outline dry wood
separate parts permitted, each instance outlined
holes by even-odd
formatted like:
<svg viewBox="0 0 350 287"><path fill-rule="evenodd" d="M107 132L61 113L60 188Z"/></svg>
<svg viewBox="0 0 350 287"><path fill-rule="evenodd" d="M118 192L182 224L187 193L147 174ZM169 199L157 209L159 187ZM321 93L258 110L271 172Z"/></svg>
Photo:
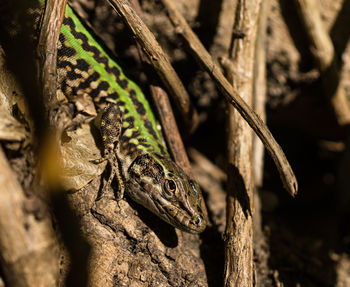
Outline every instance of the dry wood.
<svg viewBox="0 0 350 287"><path fill-rule="evenodd" d="M341 125L350 124L350 107L346 97L345 91L341 81L340 82L339 70L340 66L336 56L332 41L323 25L318 7L318 2L314 0L294 0L302 21L304 25L305 31L309 39L311 52L321 72L321 79L327 95L330 99L333 108L337 117L338 123Z"/></svg>
<svg viewBox="0 0 350 287"><path fill-rule="evenodd" d="M198 116L196 111L192 105L188 94L181 81L175 71L172 67L167 57L152 33L130 6L129 2L125 0L107 0L112 6L122 17L127 26L130 28L136 39L141 46L143 51L152 64L161 80L162 80L165 86L172 96L176 104L179 111L182 115L185 122L190 132L194 131L198 123Z"/></svg>
<svg viewBox="0 0 350 287"><path fill-rule="evenodd" d="M67 0L53 1L55 0L47 0L45 3L45 11L39 38L38 47L38 51L40 62L40 78L42 85L43 93L47 99L47 104L57 104L56 93L56 79L57 71L56 67L57 59L57 44L65 11L65 7Z"/></svg>
<svg viewBox="0 0 350 287"><path fill-rule="evenodd" d="M2 270L9 285L14 286L57 286L59 273L58 252L58 246L49 213L43 212L43 207L38 198L28 198L23 191L2 150L0 150L0 183L1 187L0 200L0 243Z"/></svg>
<svg viewBox="0 0 350 287"><path fill-rule="evenodd" d="M174 25L178 34L182 36L194 56L213 79L228 101L232 105L236 108L241 115L248 123L259 137L277 166L280 175L285 188L293 196L295 196L297 192L297 181L293 172L281 148L274 139L271 133L259 117L244 101L237 92L233 90L232 85L226 80L218 66L217 66L201 43L198 38L193 32L181 14L177 10L171 0L162 0L169 14L170 19Z"/></svg>
<svg viewBox="0 0 350 287"><path fill-rule="evenodd" d="M227 216L225 235L225 286L253 286L253 225L252 221L254 197L253 194L255 188L254 183L253 156L252 152L253 142L253 135L252 130L248 128L247 124L244 120L233 107L229 105L227 137L228 159L228 188L226 212ZM261 1L239 0L236 9L233 31L244 31L245 36L241 39L233 39L232 51L229 51L232 62L228 71L228 79L232 81L234 90L243 97L246 102L250 105L253 103L254 63L257 30L260 6Z"/></svg>
<svg viewBox="0 0 350 287"><path fill-rule="evenodd" d="M268 254L268 246L262 228L262 217L261 210L260 189L263 185L264 157L264 148L261 142L255 134L253 140L253 164L255 188L253 196L254 200L253 204L254 208L253 219L253 226L254 234L253 238L254 248L254 262L258 262L254 265L255 277L255 286L263 286L263 282L267 282L269 252ZM268 13L270 6L270 0L263 0L261 4L258 26L255 53L254 69L253 90L253 106L256 113L265 121L266 117L266 113L265 109L267 85L266 80L266 33Z"/></svg>
<svg viewBox="0 0 350 287"><path fill-rule="evenodd" d="M259 115L261 119L265 122L266 118L265 103L266 105L266 89L267 91L266 82L266 44L265 46L266 39L267 13L269 6L269 0L263 0L262 3L259 19L256 44L255 52L253 94L253 103L254 111ZM254 173L254 179L257 186L261 187L263 183L264 148L261 142L256 135L254 135L253 142Z"/></svg>
<svg viewBox="0 0 350 287"><path fill-rule="evenodd" d="M218 25L213 41L213 45L208 49L213 59L219 59L222 57L227 57L227 52L231 45L231 37L227 37L227 35L231 35L232 31L232 26L233 28L235 17L234 19L235 10L237 5L237 1L223 0L221 5L221 9L218 18Z"/></svg>
<svg viewBox="0 0 350 287"><path fill-rule="evenodd" d="M25 139L27 135L24 126L19 123L3 106L0 106L0 141L21 141ZM0 79L0 85L2 81ZM0 87L0 91L1 93L1 89Z"/></svg>
<svg viewBox="0 0 350 287"><path fill-rule="evenodd" d="M59 141L61 133L70 124L70 115L67 107L63 105L59 106L59 100L56 93L57 85L57 70L56 66L57 62L57 45L62 23L64 17L67 0L61 0L57 1L51 0L47 0L45 3L45 8L41 24L37 50L39 61L39 78L41 85L44 105L49 114L49 120L51 121L51 125L57 130L55 136L58 142ZM44 145L50 146L50 143L46 143L43 141Z"/></svg>
<svg viewBox="0 0 350 287"><path fill-rule="evenodd" d="M18 144L18 152L27 155L19 159L30 172L28 177L23 179L23 189L17 181L14 173L10 168L2 152L0 157L2 188L1 197L1 212L0 217L2 238L1 242L2 269L9 284L13 286L57 286L59 281L59 250L56 235L53 229L50 213L46 212L46 204L35 195L34 190L40 193L43 189L33 183L30 177L36 173L33 171L36 167L33 159L29 160L34 145L29 146L25 149ZM2 31L1 39L6 57L7 67L16 77L16 86L26 98L26 104L30 113L24 112L24 117L30 128L30 132L34 135L37 143L42 143L42 136L47 125L41 93L37 83L37 66L34 61L33 30L32 19L28 12L30 4L26 1L17 1L17 9L9 9L8 14L15 19L19 19L13 35L7 28L11 27L9 21ZM12 105L17 103L12 91ZM29 136L26 140L30 141Z"/></svg>
<svg viewBox="0 0 350 287"><path fill-rule="evenodd" d="M40 145L39 156L41 163L41 174L45 183L47 188L53 190L60 186L60 177L61 172L59 162L58 144L61 134L65 127L69 118L65 115L58 112L58 106L59 102L56 95L57 87L57 45L65 12L67 0L61 0L57 1L51 0L46 0L45 5L43 20L41 24L37 52L39 56L39 78L41 85L42 100L46 108L50 113L49 119L51 123L50 129L45 124L43 132L38 140ZM38 111L45 115L45 111Z"/></svg>
<svg viewBox="0 0 350 287"><path fill-rule="evenodd" d="M154 100L164 131L165 137L171 152L175 161L185 172L185 173L191 177L193 176L190 163L178 129L176 123L175 118L170 105L170 102L166 93L163 89L158 86L153 86L152 84L151 89Z"/></svg>

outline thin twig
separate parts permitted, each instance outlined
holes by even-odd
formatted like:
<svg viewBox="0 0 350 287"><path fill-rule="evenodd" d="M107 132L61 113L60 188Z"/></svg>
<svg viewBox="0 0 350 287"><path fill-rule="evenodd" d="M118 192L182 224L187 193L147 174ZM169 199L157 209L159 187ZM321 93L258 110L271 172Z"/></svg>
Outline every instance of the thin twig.
<svg viewBox="0 0 350 287"><path fill-rule="evenodd" d="M154 100L164 131L165 137L172 154L175 161L185 172L185 173L191 177L193 176L190 163L178 129L176 123L170 104L170 102L165 91L161 87L151 85L151 89Z"/></svg>
<svg viewBox="0 0 350 287"><path fill-rule="evenodd" d="M121 16L126 25L130 28L136 39L141 46L143 51L152 64L158 75L163 82L165 86L172 96L176 104L179 111L182 115L185 122L190 132L194 130L198 124L198 116L196 111L192 105L188 94L181 81L173 68L164 52L149 29L131 7L128 1L124 0L107 0L112 6Z"/></svg>
<svg viewBox="0 0 350 287"><path fill-rule="evenodd" d="M178 34L181 35L196 59L211 76L229 103L233 105L247 122L262 141L276 165L285 188L292 196L296 195L298 188L296 179L292 169L281 148L275 140L265 124L262 121L258 115L250 108L233 88L223 75L220 69L212 59L210 55L193 32L182 15L178 12L171 0L162 0L169 14L170 19L175 27Z"/></svg>

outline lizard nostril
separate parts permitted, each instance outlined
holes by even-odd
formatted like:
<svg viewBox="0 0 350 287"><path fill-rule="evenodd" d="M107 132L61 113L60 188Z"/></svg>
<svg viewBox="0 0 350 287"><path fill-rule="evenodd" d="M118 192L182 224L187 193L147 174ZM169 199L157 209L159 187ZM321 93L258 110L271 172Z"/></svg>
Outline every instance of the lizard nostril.
<svg viewBox="0 0 350 287"><path fill-rule="evenodd" d="M192 219L193 224L198 225L196 226L201 226L202 224L202 218L198 215L196 216Z"/></svg>

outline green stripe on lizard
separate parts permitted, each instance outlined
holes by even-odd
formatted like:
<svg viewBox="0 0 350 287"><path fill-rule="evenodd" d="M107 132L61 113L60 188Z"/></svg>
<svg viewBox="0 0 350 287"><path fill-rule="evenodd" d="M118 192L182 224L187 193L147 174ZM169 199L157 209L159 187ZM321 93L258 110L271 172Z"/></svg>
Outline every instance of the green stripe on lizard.
<svg viewBox="0 0 350 287"><path fill-rule="evenodd" d="M147 138L147 144L151 145L154 151L161 152L162 147L162 142L158 131L156 125L155 119L149 105L139 87L133 82L125 77L120 67L108 55L102 47L92 36L86 29L78 18L74 14L71 8L67 5L65 17L61 30L60 41L61 46L58 52L59 57L58 68L67 68L71 69L70 73L66 73L65 83L72 79L77 87L73 90L77 95L85 93L90 94L92 90L94 94L93 98L99 109L107 102L125 103L125 106L121 107L124 119L131 116L135 119L135 126L139 127L140 137ZM84 64L89 67L85 74L82 74L80 69ZM66 60L70 61L68 66L64 66Z"/></svg>
<svg viewBox="0 0 350 287"><path fill-rule="evenodd" d="M59 39L57 64L58 74L58 81L60 89L70 101L74 101L75 96L88 95L93 99L97 110L101 115L100 129L104 146L104 160L108 161L111 171L108 181L104 188L108 187L116 176L118 184L117 201L123 197L124 191L134 200L147 208L161 218L174 226L186 231L194 233L202 232L206 225L201 207L203 199L198 184L191 180L171 159L157 129L155 118L149 104L139 87L125 76L121 69L114 60L98 42L71 8L67 4L65 16Z"/></svg>

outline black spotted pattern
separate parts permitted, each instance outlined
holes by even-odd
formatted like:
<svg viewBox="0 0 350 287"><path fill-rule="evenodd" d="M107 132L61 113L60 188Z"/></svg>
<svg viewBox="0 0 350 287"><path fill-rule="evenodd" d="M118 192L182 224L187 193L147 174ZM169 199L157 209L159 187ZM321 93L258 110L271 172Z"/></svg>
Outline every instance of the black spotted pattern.
<svg viewBox="0 0 350 287"><path fill-rule="evenodd" d="M96 71L92 70L90 65L86 60L76 57L77 53L74 49L66 45L66 40L64 34L60 33L59 39L58 60L57 65L59 72L59 81L62 92L69 98L73 98L77 95L87 94L91 96L95 102L98 109L105 107L108 102L124 108L122 108L123 113L122 118L129 124L122 128L120 141L122 150L129 154L136 154L140 151L138 146L142 146L146 148L152 148L152 146L135 126L135 118L131 115L127 108L126 103L122 101L117 91L111 92L111 85L106 81L101 81L100 74ZM106 71L113 76L120 87L129 93L129 96L148 134L155 139L156 145L162 154L167 155L165 148L160 144L160 140L151 122L148 117L147 112L143 104L139 99L135 91L130 86L128 80L123 78L120 70L115 66L111 66L108 58L96 47L90 44L88 38L84 33L77 31L74 21L69 17L64 17L63 25L67 26L74 37L80 40L82 49L88 52L93 56L97 63L101 64ZM132 130L131 136L126 136L126 130ZM136 139L137 145L129 140Z"/></svg>

